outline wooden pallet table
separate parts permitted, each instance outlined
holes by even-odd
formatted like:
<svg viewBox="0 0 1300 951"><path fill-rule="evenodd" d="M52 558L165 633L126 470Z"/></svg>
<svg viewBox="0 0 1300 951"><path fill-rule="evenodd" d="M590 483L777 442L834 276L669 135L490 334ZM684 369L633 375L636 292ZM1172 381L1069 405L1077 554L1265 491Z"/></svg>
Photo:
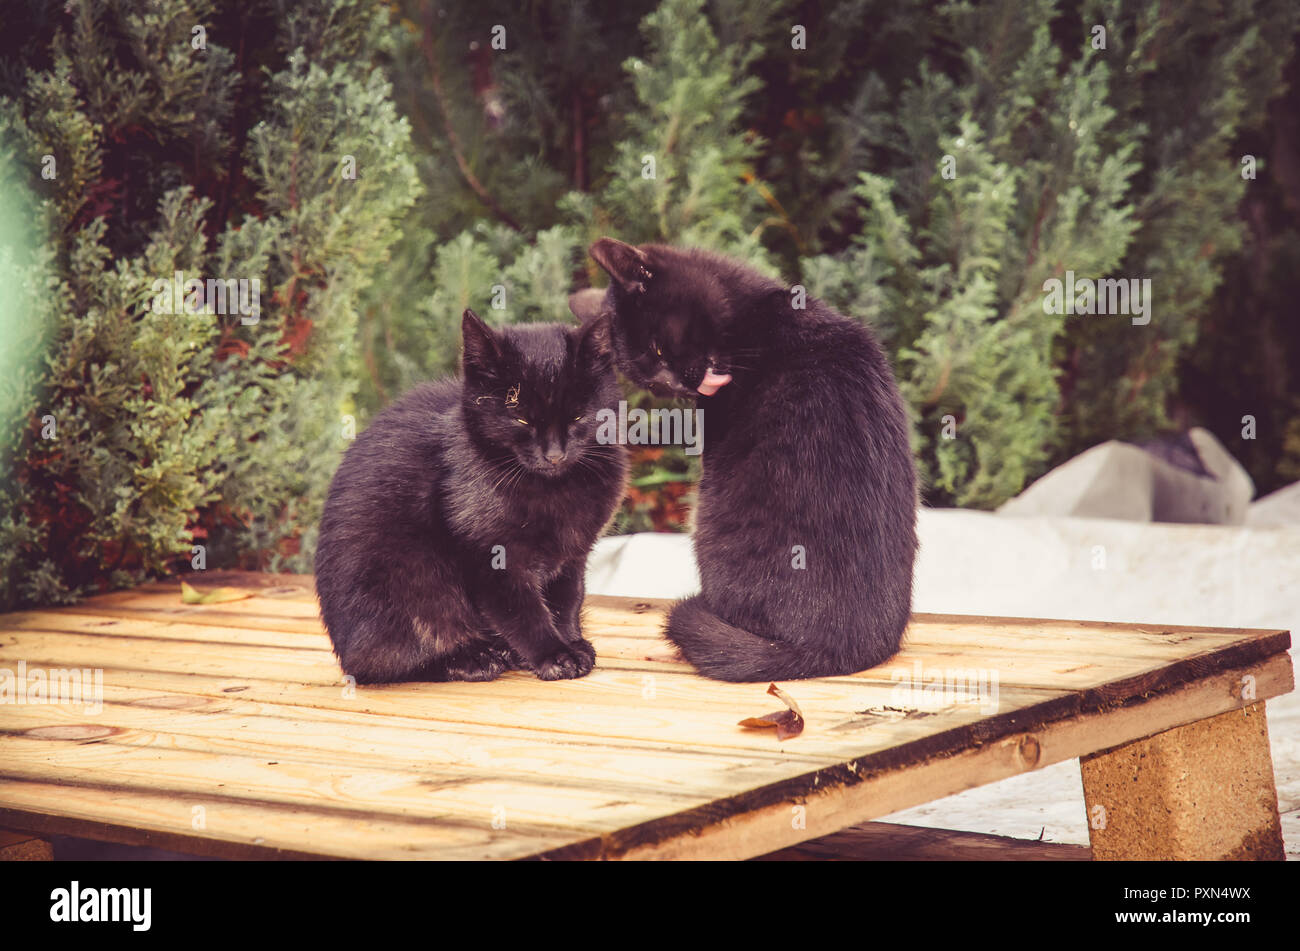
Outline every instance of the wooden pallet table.
<svg viewBox="0 0 1300 951"><path fill-rule="evenodd" d="M903 652L888 664L854 676L783 683L807 718L803 734L785 741L737 722L781 707L760 685L712 683L672 656L658 634L666 601L589 597L587 631L598 651L597 669L581 680L544 683L517 671L491 683L349 686L331 653L308 577L208 572L202 586L235 585L257 592L245 601L183 605L176 581L97 597L71 607L0 615L0 693L26 702L0 702L0 823L15 844L62 834L231 858L309 857L478 859L745 858L767 855L934 799L1063 760L1080 759L1094 858L1283 858L1264 702L1293 687L1288 632L924 615L914 617ZM74 668L92 685L102 676L102 707L89 690L72 702L44 703L34 684L71 691Z"/></svg>

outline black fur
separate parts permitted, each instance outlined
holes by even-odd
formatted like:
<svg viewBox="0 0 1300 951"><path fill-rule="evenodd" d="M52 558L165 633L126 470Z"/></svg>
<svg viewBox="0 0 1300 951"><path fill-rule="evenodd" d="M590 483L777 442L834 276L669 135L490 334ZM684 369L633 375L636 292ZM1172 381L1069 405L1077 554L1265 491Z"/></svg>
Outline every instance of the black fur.
<svg viewBox="0 0 1300 951"><path fill-rule="evenodd" d="M734 260L706 252L653 245L636 248L604 238L590 252L614 280L595 311L612 316L614 346L620 367L637 383L657 393L696 399L703 410L704 442L694 541L702 581L701 593L674 606L665 633L703 674L723 680L756 681L849 674L879 664L896 652L909 619L916 540L917 485L905 409L885 354L866 328L810 297L804 309L794 309L789 289ZM701 382L730 374L731 380L711 395L699 395ZM807 567L798 568L799 545Z"/></svg>
<svg viewBox="0 0 1300 951"><path fill-rule="evenodd" d="M468 310L463 317L464 377L420 385L379 415L349 449L334 478L321 523L314 571L323 617L344 671L363 683L409 680L490 680L509 668L526 668L547 680L583 676L594 666L594 649L581 635L580 619L587 554L622 498L626 468L625 449L596 442L597 410L614 407L619 397L606 321L593 321L578 329L554 325L518 326L494 333Z"/></svg>

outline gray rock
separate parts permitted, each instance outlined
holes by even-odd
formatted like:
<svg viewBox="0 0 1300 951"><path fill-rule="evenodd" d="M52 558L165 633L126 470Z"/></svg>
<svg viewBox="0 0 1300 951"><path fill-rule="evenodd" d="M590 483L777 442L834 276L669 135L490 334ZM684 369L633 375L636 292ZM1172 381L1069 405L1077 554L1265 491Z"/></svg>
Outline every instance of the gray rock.
<svg viewBox="0 0 1300 951"><path fill-rule="evenodd" d="M1180 437L1139 446L1113 440L1096 446L1051 471L998 510L999 514L1015 516L1066 516L1119 519L1135 521L1243 525L1255 487L1245 470L1210 432L1196 427Z"/></svg>
<svg viewBox="0 0 1300 951"><path fill-rule="evenodd" d="M1252 527L1300 527L1300 481L1275 491L1250 505L1246 519L1246 524Z"/></svg>

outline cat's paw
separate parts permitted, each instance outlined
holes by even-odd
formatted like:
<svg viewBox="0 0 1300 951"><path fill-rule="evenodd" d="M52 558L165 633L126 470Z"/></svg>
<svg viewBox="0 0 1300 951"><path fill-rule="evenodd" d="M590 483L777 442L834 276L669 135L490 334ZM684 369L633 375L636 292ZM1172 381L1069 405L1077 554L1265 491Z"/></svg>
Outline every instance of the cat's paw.
<svg viewBox="0 0 1300 951"><path fill-rule="evenodd" d="M586 676L594 667L595 654L589 643L583 641L579 644L560 646L552 653L534 666L533 671L538 678L545 681L576 678Z"/></svg>
<svg viewBox="0 0 1300 951"><path fill-rule="evenodd" d="M578 634L575 640L569 643L569 647L589 658L593 666L595 662L596 654L595 648L590 642L583 638Z"/></svg>
<svg viewBox="0 0 1300 951"><path fill-rule="evenodd" d="M483 652L482 654L471 656L459 656L444 663L442 671L444 680L457 681L480 682L494 680L502 673L510 668L499 655L493 652Z"/></svg>
<svg viewBox="0 0 1300 951"><path fill-rule="evenodd" d="M492 655L499 661L504 670L517 670L528 669L529 665L520 655L508 646L494 646L491 650Z"/></svg>

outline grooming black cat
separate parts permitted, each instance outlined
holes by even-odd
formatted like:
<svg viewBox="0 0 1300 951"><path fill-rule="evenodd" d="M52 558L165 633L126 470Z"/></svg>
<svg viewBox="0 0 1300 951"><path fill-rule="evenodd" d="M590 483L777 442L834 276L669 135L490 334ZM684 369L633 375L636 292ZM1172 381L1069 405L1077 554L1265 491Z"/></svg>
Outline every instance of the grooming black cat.
<svg viewBox="0 0 1300 951"><path fill-rule="evenodd" d="M627 466L624 447L596 442L597 410L615 407L621 394L615 377L607 321L595 319L580 327L525 325L494 332L468 309L463 316L463 377L420 385L380 414L350 447L334 478L320 526L315 575L323 618L344 671L363 683L409 680L489 680L512 668L529 669L544 681L584 676L593 668L594 650L579 632L587 553L622 499Z"/></svg>
<svg viewBox="0 0 1300 951"><path fill-rule="evenodd" d="M665 633L703 674L722 680L753 681L849 674L879 664L896 652L909 619L916 540L917 487L905 409L887 359L869 330L810 297L801 309L790 289L729 258L706 252L653 245L637 248L606 238L593 245L590 254L613 278L605 295L574 295L574 310L611 316L614 347L620 367L635 382L659 394L697 399L706 424L694 538L702 592L673 606Z"/></svg>

